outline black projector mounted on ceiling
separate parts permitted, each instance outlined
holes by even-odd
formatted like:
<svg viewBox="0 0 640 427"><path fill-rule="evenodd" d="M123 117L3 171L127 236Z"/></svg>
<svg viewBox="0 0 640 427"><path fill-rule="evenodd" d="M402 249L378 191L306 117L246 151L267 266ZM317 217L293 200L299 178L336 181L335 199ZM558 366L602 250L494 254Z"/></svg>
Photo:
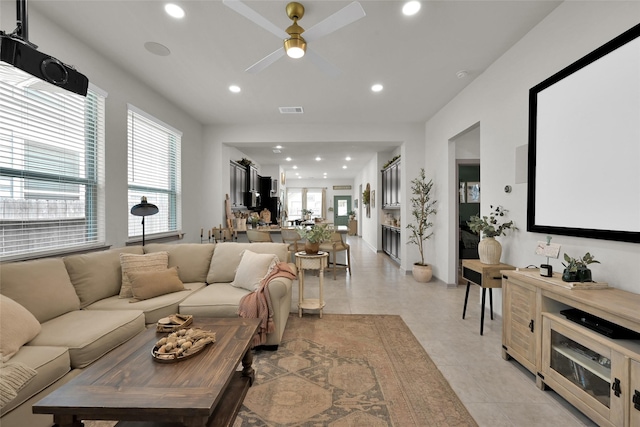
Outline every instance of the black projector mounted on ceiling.
<svg viewBox="0 0 640 427"><path fill-rule="evenodd" d="M54 85L86 97L88 86L88 78L77 71L72 67L51 56L39 52L36 45L28 41L27 9L26 0L17 0L17 27L13 34L8 35L0 30L0 60Z"/></svg>

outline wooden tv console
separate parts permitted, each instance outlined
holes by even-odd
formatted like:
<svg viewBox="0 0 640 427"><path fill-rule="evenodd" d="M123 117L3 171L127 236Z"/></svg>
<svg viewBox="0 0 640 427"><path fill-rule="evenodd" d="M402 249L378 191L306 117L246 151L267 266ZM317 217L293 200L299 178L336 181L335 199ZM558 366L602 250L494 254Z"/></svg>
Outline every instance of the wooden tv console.
<svg viewBox="0 0 640 427"><path fill-rule="evenodd" d="M559 311L575 308L633 331L640 333L640 295L613 288L589 289L568 289L557 273L551 278L541 277L537 269L520 269L513 271L503 271L503 314L502 353L505 360L513 358L536 375L536 384L542 389L548 386L601 426L640 426L640 339L613 339L575 322L569 320Z"/></svg>

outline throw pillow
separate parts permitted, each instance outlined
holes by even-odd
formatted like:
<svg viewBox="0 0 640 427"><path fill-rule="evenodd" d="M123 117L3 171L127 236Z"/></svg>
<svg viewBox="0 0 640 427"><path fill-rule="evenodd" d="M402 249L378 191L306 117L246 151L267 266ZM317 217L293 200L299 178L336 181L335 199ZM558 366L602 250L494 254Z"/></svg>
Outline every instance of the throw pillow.
<svg viewBox="0 0 640 427"><path fill-rule="evenodd" d="M163 271L167 269L168 265L168 252L164 251L160 252L142 255L123 253L120 254L120 262L122 270L122 284L119 296L121 298L129 298L133 297L131 289L131 283L129 280L128 273L156 271Z"/></svg>
<svg viewBox="0 0 640 427"><path fill-rule="evenodd" d="M0 294L0 356L2 361L5 362L19 350L21 346L32 340L41 331L41 325L31 312L13 300L5 296Z"/></svg>
<svg viewBox="0 0 640 427"><path fill-rule="evenodd" d="M3 362L0 366L0 408L3 408L16 397L18 393L37 373L35 370L21 363L13 363L5 364Z"/></svg>
<svg viewBox="0 0 640 427"><path fill-rule="evenodd" d="M236 272L234 280L231 283L232 286L252 291L257 289L262 279L274 268L278 261L278 257L273 254L259 254L245 249L241 254L241 260Z"/></svg>
<svg viewBox="0 0 640 427"><path fill-rule="evenodd" d="M131 272L127 273L129 279L131 283L131 287L133 298L130 302L135 302L174 292L185 290L184 283L180 280L177 267L173 267L162 271L136 272Z"/></svg>

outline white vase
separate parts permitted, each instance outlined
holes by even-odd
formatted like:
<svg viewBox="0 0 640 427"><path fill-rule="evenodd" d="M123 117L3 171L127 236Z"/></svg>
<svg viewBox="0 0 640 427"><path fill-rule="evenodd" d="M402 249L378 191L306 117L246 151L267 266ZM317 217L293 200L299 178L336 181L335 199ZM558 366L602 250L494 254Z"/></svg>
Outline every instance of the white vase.
<svg viewBox="0 0 640 427"><path fill-rule="evenodd" d="M416 281L425 283L430 281L432 278L432 265L426 265L414 264L412 270L412 275Z"/></svg>
<svg viewBox="0 0 640 427"><path fill-rule="evenodd" d="M493 265L500 264L500 260L502 251L502 247L500 243L493 237L485 237L479 242L478 247L479 258L481 263Z"/></svg>

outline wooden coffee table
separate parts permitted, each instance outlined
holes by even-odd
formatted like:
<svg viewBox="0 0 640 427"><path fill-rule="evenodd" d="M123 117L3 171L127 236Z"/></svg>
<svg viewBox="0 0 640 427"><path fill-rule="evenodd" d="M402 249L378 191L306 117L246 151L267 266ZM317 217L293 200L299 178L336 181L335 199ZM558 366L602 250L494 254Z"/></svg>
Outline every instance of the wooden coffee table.
<svg viewBox="0 0 640 427"><path fill-rule="evenodd" d="M62 427L83 427L81 420L108 420L121 421L117 426L177 426L194 427L231 426L254 379L252 359L251 341L259 326L259 319L227 318L196 318L192 326L216 332L216 342L207 346L203 352L187 360L169 364L159 363L152 359L151 350L158 339L167 334L157 334L154 327L145 331L101 358L74 379L53 392L33 406L33 413L53 414L55 423ZM242 371L235 371L242 361Z"/></svg>

